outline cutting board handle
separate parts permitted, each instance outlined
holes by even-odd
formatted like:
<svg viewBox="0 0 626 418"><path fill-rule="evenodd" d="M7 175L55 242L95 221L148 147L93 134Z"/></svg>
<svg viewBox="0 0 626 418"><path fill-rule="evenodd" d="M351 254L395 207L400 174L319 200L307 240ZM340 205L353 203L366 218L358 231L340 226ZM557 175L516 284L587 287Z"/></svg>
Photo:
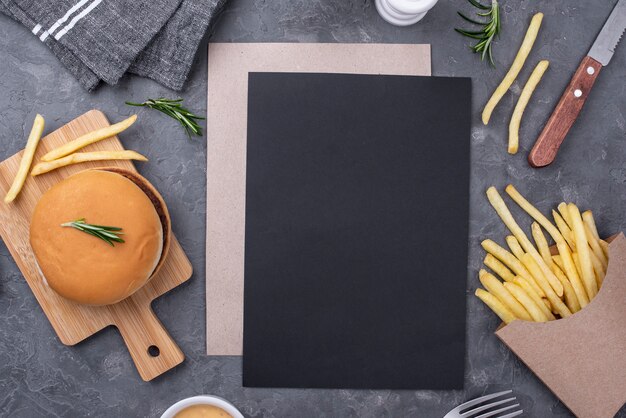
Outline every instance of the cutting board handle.
<svg viewBox="0 0 626 418"><path fill-rule="evenodd" d="M149 302L141 305L131 298L111 306L113 319L122 319L114 323L120 332L141 377L145 381L149 381L178 365L184 360L184 355L153 312Z"/></svg>

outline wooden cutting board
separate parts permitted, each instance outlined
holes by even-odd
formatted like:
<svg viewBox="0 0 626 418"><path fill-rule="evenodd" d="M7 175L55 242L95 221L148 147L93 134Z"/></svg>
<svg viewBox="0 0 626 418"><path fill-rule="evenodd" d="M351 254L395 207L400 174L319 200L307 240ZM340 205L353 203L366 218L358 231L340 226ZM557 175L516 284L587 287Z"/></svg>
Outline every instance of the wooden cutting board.
<svg viewBox="0 0 626 418"><path fill-rule="evenodd" d="M22 156L21 151L0 164L0 234L48 319L62 342L67 345L74 345L108 326L115 326L120 332L142 379L147 382L184 361L184 355L155 315L151 307L151 301L191 278L192 266L176 238L172 237L170 250L162 269L150 282L130 297L114 305L95 307L77 304L61 297L46 285L34 257L29 241L29 224L35 206L42 194L59 181L77 172L90 168L112 166L137 171L130 161L89 162L66 167L35 177L28 177L19 197L12 204L4 204L3 199L12 182ZM45 137L41 141L35 155L35 162L49 151L88 132L109 125L106 115L97 110L91 110ZM86 147L84 151L113 150L122 150L123 146L116 136Z"/></svg>

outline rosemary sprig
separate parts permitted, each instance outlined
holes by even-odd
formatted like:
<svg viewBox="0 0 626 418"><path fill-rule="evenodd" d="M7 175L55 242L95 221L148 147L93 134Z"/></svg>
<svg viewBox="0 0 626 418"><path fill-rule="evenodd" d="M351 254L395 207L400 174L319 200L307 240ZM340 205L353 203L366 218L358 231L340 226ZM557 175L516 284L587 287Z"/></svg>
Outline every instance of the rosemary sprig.
<svg viewBox="0 0 626 418"><path fill-rule="evenodd" d="M71 227L103 240L112 246L114 246L113 242L122 243L126 242L118 235L123 235L122 228L109 226L97 225L86 223L85 217L73 221L61 224L62 227Z"/></svg>
<svg viewBox="0 0 626 418"><path fill-rule="evenodd" d="M160 99L148 99L142 103L124 102L128 105L133 106L139 106L151 108L159 111L177 120L184 128L189 138L193 135L202 136L202 127L195 121L199 120L203 120L206 118L195 115L182 105L183 98L175 99L158 98Z"/></svg>
<svg viewBox="0 0 626 418"><path fill-rule="evenodd" d="M470 47L474 53L480 53L483 61L487 56L493 68L495 65L492 54L492 42L495 36L499 35L501 29L501 25L499 5L497 0L492 0L491 6L487 6L475 0L468 0L470 4L480 10L475 13L480 17L489 19L486 21L475 20L458 11L458 15L466 21L472 24L482 26L481 30L471 31L455 28L455 31L467 37L478 40L476 44Z"/></svg>

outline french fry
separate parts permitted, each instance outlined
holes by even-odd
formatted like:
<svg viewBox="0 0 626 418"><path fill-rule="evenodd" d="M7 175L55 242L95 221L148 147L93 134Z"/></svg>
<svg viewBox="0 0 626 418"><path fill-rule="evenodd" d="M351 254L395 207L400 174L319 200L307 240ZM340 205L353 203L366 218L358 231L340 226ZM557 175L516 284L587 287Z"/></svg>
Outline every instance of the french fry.
<svg viewBox="0 0 626 418"><path fill-rule="evenodd" d="M521 247L518 240L513 236L509 235L505 239L511 251L514 255L516 258L521 259L521 258L525 253L523 249Z"/></svg>
<svg viewBox="0 0 626 418"><path fill-rule="evenodd" d="M563 219L566 223L570 231L572 228L572 223L568 208L566 203L565 202L561 202L557 207L558 210Z"/></svg>
<svg viewBox="0 0 626 418"><path fill-rule="evenodd" d="M582 281L576 270L571 254L570 248L558 229L537 209L520 194L513 185L509 185L505 188L508 195L525 211L543 227L551 236L555 242L559 252L563 258L563 264L562 269L571 283L581 307L585 306L589 303L589 299L584 288Z"/></svg>
<svg viewBox="0 0 626 418"><path fill-rule="evenodd" d="M537 222L533 222L531 226L531 232L536 245L538 250L544 261L549 267L552 263L551 253L549 248L548 243L541 229L541 226Z"/></svg>
<svg viewBox="0 0 626 418"><path fill-rule="evenodd" d="M489 253L484 257L484 264L493 271L497 274L504 280L508 282L514 280L515 276L507 266L506 266L495 257Z"/></svg>
<svg viewBox="0 0 626 418"><path fill-rule="evenodd" d="M480 288L475 290L475 295L489 307L504 323L508 324L517 319L511 310L503 304L494 296L488 292Z"/></svg>
<svg viewBox="0 0 626 418"><path fill-rule="evenodd" d="M549 66L549 61L543 60L538 63L525 85L521 93L513 112L509 126L509 135L508 152L511 154L516 154L519 147L519 131L522 117L525 109L534 91L541 80L543 75Z"/></svg>
<svg viewBox="0 0 626 418"><path fill-rule="evenodd" d="M585 288L590 299L593 299L597 293L598 289L589 253L590 251L585 232L581 215L578 209L574 204L570 203L568 207L569 212L573 228L573 232L581 271L581 274Z"/></svg>
<svg viewBox="0 0 626 418"><path fill-rule="evenodd" d="M598 233L593 214L591 210L586 211L581 214L583 221L589 228L596 240L600 240L601 239Z"/></svg>
<svg viewBox="0 0 626 418"><path fill-rule="evenodd" d="M30 174L33 176L40 175L62 167L74 164L91 161L114 160L130 160L147 161L146 157L132 150L126 150L122 151L104 151L77 153L71 154L65 157L53 161L37 163Z"/></svg>
<svg viewBox="0 0 626 418"><path fill-rule="evenodd" d="M510 309L517 318L529 321L533 319L526 310L503 285L499 280L485 270L480 270L479 275L479 279L485 288L506 306Z"/></svg>
<svg viewBox="0 0 626 418"><path fill-rule="evenodd" d="M556 255L553 255L552 258L553 262L563 271L564 270L564 266L562 258L560 254Z"/></svg>
<svg viewBox="0 0 626 418"><path fill-rule="evenodd" d="M605 271L600 261L594 253L593 251L589 251L590 260L592 265L597 286L598 290L600 288L605 276Z"/></svg>
<svg viewBox="0 0 626 418"><path fill-rule="evenodd" d="M553 239L556 242L563 239L562 235L556 227L537 209L529 202L516 190L514 186L509 184L505 190L510 197L529 215L543 227Z"/></svg>
<svg viewBox="0 0 626 418"><path fill-rule="evenodd" d="M482 122L486 125L488 124L493 111L499 102L511 86L515 80L523 66L529 54L536 39L543 17L543 13L536 13L533 17L527 31L519 50L509 70L486 104L482 114Z"/></svg>
<svg viewBox="0 0 626 418"><path fill-rule="evenodd" d="M582 272L579 258L577 253L573 253L572 255L575 265L575 266L580 277L582 277ZM592 298L593 297L589 298L592 299Z"/></svg>
<svg viewBox="0 0 626 418"><path fill-rule="evenodd" d="M504 288L509 291L518 302L524 307L531 317L533 321L538 322L547 322L548 318L542 311L536 303L521 287L514 283L504 283Z"/></svg>
<svg viewBox="0 0 626 418"><path fill-rule="evenodd" d="M574 239L573 234L571 230L566 222L561 215L557 211L553 210L552 213L556 224L561 234L568 244L572 250L572 251L576 251L576 243Z"/></svg>
<svg viewBox="0 0 626 418"><path fill-rule="evenodd" d="M553 271L557 277L561 282L564 288L564 296L563 298L566 305L572 313L578 312L581 308L581 307L573 287L571 283L567 278L564 272L554 263L552 265Z"/></svg>
<svg viewBox="0 0 626 418"><path fill-rule="evenodd" d="M526 279L519 276L515 278L514 283L521 287L533 300L541 310L544 314L548 320L556 320L550 309L550 305L548 301L540 297Z"/></svg>
<svg viewBox="0 0 626 418"><path fill-rule="evenodd" d="M598 242L608 260L609 254L609 243L603 240L599 240Z"/></svg>
<svg viewBox="0 0 626 418"><path fill-rule="evenodd" d="M598 241L595 237L587 224L583 222L583 225L587 239L592 250L592 252L598 260L602 264L604 272L608 266L608 260L605 255Z"/></svg>
<svg viewBox="0 0 626 418"><path fill-rule="evenodd" d="M541 255L544 260L551 268L556 277L557 277L563 286L564 292L563 298L568 308L574 313L580 310L580 304L572 285L562 269L554 263L547 241L538 223L534 222L532 225L532 233L536 244Z"/></svg>
<svg viewBox="0 0 626 418"><path fill-rule="evenodd" d="M534 260L545 276L549 284L554 290L558 297L563 296L563 287L536 249L516 222L497 190L492 186L487 191L487 197L499 216L518 241L522 247Z"/></svg>
<svg viewBox="0 0 626 418"><path fill-rule="evenodd" d="M35 117L20 164L12 184L3 201L8 204L14 200L20 192L25 182L34 157L34 155L41 137L45 124L44 118L38 114Z"/></svg>
<svg viewBox="0 0 626 418"><path fill-rule="evenodd" d="M601 272L603 277L606 273L606 269L602 262L593 250L589 251L590 258L594 271ZM601 249L600 252L602 252Z"/></svg>
<svg viewBox="0 0 626 418"><path fill-rule="evenodd" d="M526 278L533 283L535 283L533 277L520 260L519 260L512 254L491 240L485 240L480 244L485 250L503 263L517 275ZM545 294L535 282L536 289L541 296L545 298Z"/></svg>
<svg viewBox="0 0 626 418"><path fill-rule="evenodd" d="M42 157L42 161L49 162L66 156L86 146L116 135L127 129L129 127L136 121L138 115L132 115L132 116L120 122L88 133L79 137L78 138L50 151Z"/></svg>
<svg viewBox="0 0 626 418"><path fill-rule="evenodd" d="M608 251L608 243L600 238L597 230L595 221L591 210L588 210L582 213L582 218L584 223L588 227L592 234L595 238L603 252L608 263L609 252Z"/></svg>
<svg viewBox="0 0 626 418"><path fill-rule="evenodd" d="M545 293L548 300L555 311L562 317L567 317L571 315L571 311L567 307L554 291L548 281L544 276L542 271L537 264L534 259L530 254L525 254L522 261L523 263Z"/></svg>

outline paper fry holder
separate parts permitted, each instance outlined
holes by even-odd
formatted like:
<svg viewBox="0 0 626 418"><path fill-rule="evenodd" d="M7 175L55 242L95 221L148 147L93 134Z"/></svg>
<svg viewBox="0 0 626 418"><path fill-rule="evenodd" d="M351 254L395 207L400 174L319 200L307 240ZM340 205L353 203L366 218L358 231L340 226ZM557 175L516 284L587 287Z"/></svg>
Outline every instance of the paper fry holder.
<svg viewBox="0 0 626 418"><path fill-rule="evenodd" d="M626 237L620 232L609 245L609 264L606 275L599 293L585 308L567 318L544 323L514 321L496 331L496 335L532 370L578 418L612 418L626 402Z"/></svg>

